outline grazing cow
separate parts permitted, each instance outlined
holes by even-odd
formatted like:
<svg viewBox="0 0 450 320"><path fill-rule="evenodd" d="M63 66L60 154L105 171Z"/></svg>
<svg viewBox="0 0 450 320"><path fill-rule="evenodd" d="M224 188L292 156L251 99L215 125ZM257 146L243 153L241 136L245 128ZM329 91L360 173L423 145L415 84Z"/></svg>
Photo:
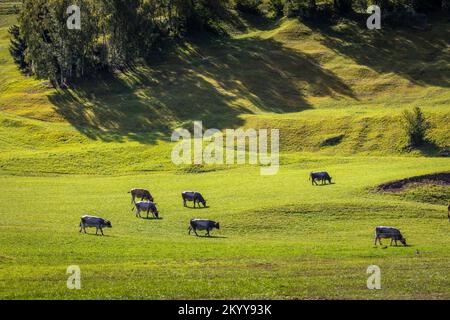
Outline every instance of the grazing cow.
<svg viewBox="0 0 450 320"><path fill-rule="evenodd" d="M95 227L96 229L96 235L98 235L98 230L100 230L103 237L104 233L103 232L103 228L112 228L111 222L102 218L97 217L93 216L86 216L88 215L81 217L80 226L80 234L84 229L84 233L88 233L86 231L86 227Z"/></svg>
<svg viewBox="0 0 450 320"><path fill-rule="evenodd" d="M376 246L378 241L382 246L381 241L381 239L392 239L390 244L392 247L392 243L395 242L396 247L397 245L397 241L400 241L404 246L408 245L406 243L406 239L402 236L401 231L397 229L392 227L383 227L381 226L376 228L375 237L375 244Z"/></svg>
<svg viewBox="0 0 450 320"><path fill-rule="evenodd" d="M200 203L202 203L205 208L206 206L206 201L203 197L199 192L186 191L182 193L183 203L184 201L184 207L187 207L187 201L192 202L193 200L194 204L194 208L196 208L196 206L197 202L200 208Z"/></svg>
<svg viewBox="0 0 450 320"><path fill-rule="evenodd" d="M131 193L132 197L132 201L131 202L132 204L135 203L135 199L137 198L141 198L141 201L146 200L152 202L154 202L154 199L148 190L142 189L133 189L127 193Z"/></svg>
<svg viewBox="0 0 450 320"><path fill-rule="evenodd" d="M189 234L189 236L193 230L198 237L197 230L206 230L206 236L210 237L210 231L214 229L215 228L219 230L221 228L220 227L219 223L213 222L215 221L207 220L194 219L190 221Z"/></svg>
<svg viewBox="0 0 450 320"><path fill-rule="evenodd" d="M141 217L140 212L142 211L146 211L147 213L147 219L148 219L150 211L151 211L154 217L154 218L158 219L159 217L159 213L156 207L156 204L152 202L137 202L133 208L132 207L132 212L135 208L136 210L136 217Z"/></svg>
<svg viewBox="0 0 450 320"><path fill-rule="evenodd" d="M332 182L332 177L327 173L329 172L311 172L310 175L310 181L312 181L312 185L318 185L317 181L315 180L320 180L322 183L322 185L325 184L325 180L326 182L327 180L330 185Z"/></svg>

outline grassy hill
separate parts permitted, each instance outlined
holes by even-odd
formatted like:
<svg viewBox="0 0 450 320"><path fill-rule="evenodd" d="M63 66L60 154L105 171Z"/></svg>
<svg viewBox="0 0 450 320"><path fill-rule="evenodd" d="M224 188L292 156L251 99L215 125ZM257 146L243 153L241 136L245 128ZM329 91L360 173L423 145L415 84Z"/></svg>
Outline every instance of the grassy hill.
<svg viewBox="0 0 450 320"><path fill-rule="evenodd" d="M400 121L400 112L406 107L421 106L434 124L429 137L436 147L423 152L432 154L438 147L448 147L449 133L446 126L449 120L448 107L450 102L449 83L449 31L447 22L436 22L428 31L399 30L387 28L381 32L371 32L349 20L331 27L305 25L296 20L282 20L279 24L261 19L256 22L248 17L239 17L246 30L225 39L206 38L186 40L173 51L157 56L146 64L116 75L98 77L64 92L49 89L46 82L25 77L16 70L7 51L8 42L7 27L14 22L14 16L2 16L0 46L1 68L0 109L3 122L15 116L14 120L24 131L30 123L27 119L41 120L33 123L33 132L37 135L70 136L66 141L48 141L54 147L69 148L74 140L77 150L79 143L90 146L93 140L116 142L132 140L150 144L159 138L167 138L174 127L187 126L194 120L202 119L207 127L227 128L240 126L281 128L284 151L312 151L327 154L400 154L405 143ZM342 135L341 143L334 146L323 146L323 142L330 138ZM15 139L14 144L28 142ZM33 139L30 135L22 136L26 140Z"/></svg>
<svg viewBox="0 0 450 320"><path fill-rule="evenodd" d="M375 193L372 188L384 182L429 173L450 171L450 159L436 156L440 148L450 147L450 30L448 22L435 20L429 30L383 28L381 32L370 32L349 19L331 27L307 24L294 19L274 21L237 15L228 37L218 39L205 36L187 40L127 72L100 76L59 93L44 81L20 75L9 56L7 28L17 19L12 15L0 15L0 244L0 299L74 299L78 298L171 299L195 298L306 299L364 298L449 299L448 272L450 235L445 206L449 199L448 186L413 186L400 194ZM281 132L281 167L278 176L262 177L256 165L195 168L175 167L169 158L173 145L168 141L173 127L190 127L194 120L203 120L206 128L279 128ZM410 154L403 150L406 141L401 126L401 111L411 106L421 106L433 125L429 135L430 145ZM135 219L127 191L134 187L148 187L155 197L163 220ZM373 247L373 230L376 225L397 225L408 240L410 247ZM79 216L86 214L101 215L113 222L105 238L78 234ZM212 239L187 236L188 221L192 218L208 218L221 222L221 228ZM211 207L201 210L183 209L180 192L189 189L202 191ZM312 188L307 176L311 170L330 170L336 184ZM382 268L382 291L366 290L367 267L374 264ZM68 291L66 285L68 265L80 265L82 272L82 291Z"/></svg>

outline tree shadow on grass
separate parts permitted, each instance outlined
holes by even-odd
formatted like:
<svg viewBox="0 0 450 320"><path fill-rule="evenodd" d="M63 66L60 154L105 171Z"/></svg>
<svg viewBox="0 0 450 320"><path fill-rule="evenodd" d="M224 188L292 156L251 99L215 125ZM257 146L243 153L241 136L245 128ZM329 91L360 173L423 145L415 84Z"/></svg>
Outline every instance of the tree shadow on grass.
<svg viewBox="0 0 450 320"><path fill-rule="evenodd" d="M430 140L426 140L423 144L422 146L410 149L408 149L408 151L412 151L417 150L422 155L428 157L441 157L442 148L439 146L434 142Z"/></svg>
<svg viewBox="0 0 450 320"><path fill-rule="evenodd" d="M349 97L356 99L350 87L329 70L323 69L313 57L300 51L293 50L272 39L266 40L257 38L241 39L220 38L220 40L208 38L197 38L180 45L167 56L155 56L146 64L138 65L122 73L97 75L93 78L80 84L75 84L73 89L62 91L49 97L56 111L82 133L92 139L121 142L127 140L132 140L147 144L154 144L159 139L169 139L174 125L190 127L191 121L203 121L205 128L235 128L243 125L242 114L251 114L265 112L283 113L304 111L312 108L305 96L307 90L317 92L322 96L329 96L334 98Z"/></svg>
<svg viewBox="0 0 450 320"><path fill-rule="evenodd" d="M447 49L450 44L450 25L442 20L436 20L430 30L418 30L411 27L391 27L384 24L381 30L372 31L367 29L366 23L367 15L363 14L356 14L347 18L346 23L339 26L326 23L317 23L313 21L304 21L310 28L322 34L322 44L341 55L347 56L359 64L364 65L379 73L395 73L415 84L423 86L430 85L446 88L450 87L450 68L448 64L450 60L450 53ZM443 66L435 66L432 73L426 66L439 63Z"/></svg>

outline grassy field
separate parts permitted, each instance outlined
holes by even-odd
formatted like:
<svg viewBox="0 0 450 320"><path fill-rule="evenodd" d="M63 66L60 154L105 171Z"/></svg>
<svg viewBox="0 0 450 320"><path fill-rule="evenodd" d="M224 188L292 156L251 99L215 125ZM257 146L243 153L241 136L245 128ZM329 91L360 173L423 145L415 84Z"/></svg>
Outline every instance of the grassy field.
<svg viewBox="0 0 450 320"><path fill-rule="evenodd" d="M448 264L450 256L448 248L450 237L445 207L370 193L367 187L390 179L448 169L448 160L380 158L340 158L326 168L335 174L336 184L324 187L312 187L307 180L309 167L301 164L286 165L275 177L261 177L256 169L233 169L197 175L168 173L157 173L139 176L107 177L78 176L34 177L1 177L2 228L1 295L5 298L189 298L449 298ZM136 219L130 210L129 197L126 192L131 186L151 186L163 220ZM386 248L373 246L373 230L375 225L393 225L401 227L411 247ZM88 213L106 216L112 220L113 226L105 238L78 234L79 215ZM187 236L188 220L194 217L214 219L221 222L223 229L211 239ZM183 208L179 190L190 189L203 190L211 208L196 210ZM65 289L65 267L78 264L82 268L83 289L76 292ZM366 268L373 263L382 268L383 291L375 292L366 289Z"/></svg>
<svg viewBox="0 0 450 320"><path fill-rule="evenodd" d="M450 30L448 22L438 20L426 31L385 29L378 34L363 30L356 22L346 21L330 27L305 24L291 18L277 22L240 16L228 39L188 39L164 58L158 57L123 74L101 76L63 92L48 88L47 82L19 74L9 55L7 28L17 20L14 15L0 15L0 299L181 299L186 298L209 299L355 299L450 299L450 230L446 206L450 198L448 186L414 185L400 193L376 193L372 189L383 182L429 173L450 171L450 158L438 157L439 151L450 146ZM173 144L169 142L171 130L177 126L189 127L194 120L204 120L205 127L230 128L279 128L281 132L281 168L276 176L260 176L258 165L205 167L198 170L173 166L170 156ZM410 153L404 152L405 138L402 130L401 111L412 106L421 106L432 123L427 147ZM148 187L156 199L162 220L135 219L127 191L134 187ZM373 232L377 224L398 226L409 242L409 247L373 246ZM104 237L78 234L79 217L87 213L111 219L113 226ZM190 218L210 218L222 224L211 239L187 235ZM189 188L203 192L210 207L198 210L183 208L180 192ZM334 185L312 187L307 176L313 170L329 170L335 179ZM82 273L82 290L67 290L67 266L79 265ZM379 265L382 273L382 290L367 290L367 266ZM325 142L339 136L338 143L330 145Z"/></svg>

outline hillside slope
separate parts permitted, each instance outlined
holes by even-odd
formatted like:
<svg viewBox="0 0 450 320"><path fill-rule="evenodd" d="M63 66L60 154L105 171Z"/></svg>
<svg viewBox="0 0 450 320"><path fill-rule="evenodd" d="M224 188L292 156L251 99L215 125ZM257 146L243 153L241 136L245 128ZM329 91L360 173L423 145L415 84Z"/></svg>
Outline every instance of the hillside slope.
<svg viewBox="0 0 450 320"><path fill-rule="evenodd" d="M8 26L15 22L15 16L1 15L0 20L0 128L2 134L0 163L3 168L30 158L46 161L54 157L77 163L99 149L107 164L112 154L129 164L131 156L144 157L149 151L139 145L151 146L157 143L165 149L172 129L179 126L190 127L193 120L204 120L204 127L231 128L238 127L277 128L281 130L281 148L285 151L319 152L325 155L351 155L355 154L380 155L402 154L405 140L401 127L401 111L407 107L421 106L434 125L430 133L430 145L417 154L435 155L442 147L449 147L450 93L450 30L448 22L437 21L426 31L387 28L379 32L369 31L354 21L345 21L333 26L307 25L294 19L286 19L277 23L262 19L257 21L240 16L246 27L245 32L237 32L228 38L200 38L186 40L169 53L159 56L124 73L99 76L63 92L49 88L47 82L20 75L8 52ZM61 167L71 167L69 162Z"/></svg>

